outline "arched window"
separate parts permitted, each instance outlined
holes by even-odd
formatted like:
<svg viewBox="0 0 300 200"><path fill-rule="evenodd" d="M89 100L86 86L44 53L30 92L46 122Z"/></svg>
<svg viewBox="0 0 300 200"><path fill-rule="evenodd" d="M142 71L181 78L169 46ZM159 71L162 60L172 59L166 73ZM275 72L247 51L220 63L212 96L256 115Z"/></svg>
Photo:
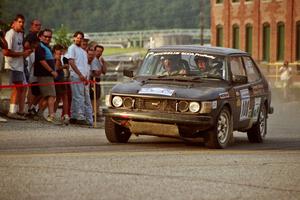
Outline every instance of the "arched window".
<svg viewBox="0 0 300 200"><path fill-rule="evenodd" d="M245 35L245 48L246 52L248 52L251 56L252 52L252 40L253 28L251 24L247 24L246 26Z"/></svg>
<svg viewBox="0 0 300 200"><path fill-rule="evenodd" d="M223 27L222 25L218 25L216 28L216 46L218 46L222 47L223 45Z"/></svg>
<svg viewBox="0 0 300 200"><path fill-rule="evenodd" d="M285 26L283 22L279 22L277 25L277 61L283 61L284 59L284 55L285 51L284 53L285 39Z"/></svg>
<svg viewBox="0 0 300 200"><path fill-rule="evenodd" d="M232 48L239 49L239 26L236 24L233 25L232 34Z"/></svg>
<svg viewBox="0 0 300 200"><path fill-rule="evenodd" d="M263 52L262 59L265 61L269 61L270 59L270 25L269 23L265 23L264 25L263 23L263 30L262 45L263 49L262 54Z"/></svg>
<svg viewBox="0 0 300 200"><path fill-rule="evenodd" d="M299 61L300 61L300 22L299 20L296 24L296 60Z"/></svg>

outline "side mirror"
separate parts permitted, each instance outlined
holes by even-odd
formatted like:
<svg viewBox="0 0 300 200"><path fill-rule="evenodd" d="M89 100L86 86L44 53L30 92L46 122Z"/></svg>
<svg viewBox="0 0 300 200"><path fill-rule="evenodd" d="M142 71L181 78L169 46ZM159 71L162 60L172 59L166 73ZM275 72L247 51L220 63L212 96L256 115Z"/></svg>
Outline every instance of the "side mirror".
<svg viewBox="0 0 300 200"><path fill-rule="evenodd" d="M125 70L127 69L123 70L123 75L127 77L131 78L135 75L133 75L133 71L129 70Z"/></svg>
<svg viewBox="0 0 300 200"><path fill-rule="evenodd" d="M233 75L232 80L235 84L236 83L244 84L248 83L248 81L247 76L239 75Z"/></svg>

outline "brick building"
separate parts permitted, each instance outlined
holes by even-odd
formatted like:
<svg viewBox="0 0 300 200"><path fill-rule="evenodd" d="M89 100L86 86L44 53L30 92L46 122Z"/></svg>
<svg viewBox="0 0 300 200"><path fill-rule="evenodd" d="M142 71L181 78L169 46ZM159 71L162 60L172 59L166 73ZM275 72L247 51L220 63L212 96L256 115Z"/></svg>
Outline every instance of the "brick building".
<svg viewBox="0 0 300 200"><path fill-rule="evenodd" d="M250 53L256 61L269 62L282 62L283 60L287 60L291 62L300 62L300 0L211 0L211 44L214 46L221 46L241 49Z"/></svg>

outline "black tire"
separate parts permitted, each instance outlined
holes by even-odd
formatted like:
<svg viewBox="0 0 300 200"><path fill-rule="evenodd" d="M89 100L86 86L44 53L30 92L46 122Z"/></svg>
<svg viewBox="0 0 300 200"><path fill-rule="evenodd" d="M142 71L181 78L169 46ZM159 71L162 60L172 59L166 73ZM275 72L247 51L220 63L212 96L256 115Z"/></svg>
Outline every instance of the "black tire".
<svg viewBox="0 0 300 200"><path fill-rule="evenodd" d="M225 148L230 144L232 143L233 139L233 120L230 112L228 108L224 107L219 114L216 120L215 127L208 131L208 134L206 140L206 145L210 148L217 149L221 149Z"/></svg>
<svg viewBox="0 0 300 200"><path fill-rule="evenodd" d="M113 122L111 118L107 117L105 119L105 130L106 138L107 138L109 142L114 143L127 143L131 135L131 133L129 129L121 126Z"/></svg>
<svg viewBox="0 0 300 200"><path fill-rule="evenodd" d="M247 133L248 138L249 142L254 143L262 143L264 139L266 134L267 134L267 113L265 105L262 105L260 110L258 119L257 123L254 124L251 129L248 130Z"/></svg>

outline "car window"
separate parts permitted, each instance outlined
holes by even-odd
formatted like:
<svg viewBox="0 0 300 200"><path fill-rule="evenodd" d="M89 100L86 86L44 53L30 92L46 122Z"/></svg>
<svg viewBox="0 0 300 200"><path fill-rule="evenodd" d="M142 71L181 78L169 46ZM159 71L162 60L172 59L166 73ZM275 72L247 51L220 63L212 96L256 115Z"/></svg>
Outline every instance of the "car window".
<svg viewBox="0 0 300 200"><path fill-rule="evenodd" d="M189 52L165 51L167 52L149 52L146 56L143 63L139 69L137 73L138 76L183 76L187 77L190 76L198 76L202 78L221 79L228 80L227 71L226 61L224 56L214 55L204 54L206 53Z"/></svg>
<svg viewBox="0 0 300 200"><path fill-rule="evenodd" d="M233 75L237 75L242 76L240 75L246 76L246 75L243 65L241 57L239 57L235 56L237 57L230 57L230 66L232 74Z"/></svg>
<svg viewBox="0 0 300 200"><path fill-rule="evenodd" d="M258 70L256 68L255 64L250 57L243 57L243 58L245 65L246 70L249 83L250 82L254 82L259 80L260 78L260 76Z"/></svg>

